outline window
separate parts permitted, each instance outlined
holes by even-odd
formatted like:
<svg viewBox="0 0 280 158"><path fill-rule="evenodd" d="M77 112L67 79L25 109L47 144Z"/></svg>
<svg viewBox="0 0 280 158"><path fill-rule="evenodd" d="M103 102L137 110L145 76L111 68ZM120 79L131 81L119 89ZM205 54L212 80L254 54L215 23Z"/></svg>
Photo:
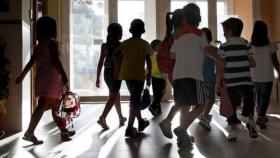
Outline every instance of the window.
<svg viewBox="0 0 280 158"><path fill-rule="evenodd" d="M106 38L106 30L108 23L107 2L107 0L72 0L71 7L70 26L71 32L70 43L70 76L72 81L71 86L75 92L79 93L82 96L89 96L108 95L108 91L103 78L103 74L101 74L101 88L99 89L95 88L96 74L97 66L99 58L101 45Z"/></svg>
<svg viewBox="0 0 280 158"><path fill-rule="evenodd" d="M150 42L156 38L156 21L155 17L156 13L155 2L154 0L118 0L118 20L121 25L122 25L123 29L123 40L127 39L128 38L132 36L129 32L130 24L132 20L137 18L143 20L145 24L145 28L146 32L143 34L142 38Z"/></svg>
<svg viewBox="0 0 280 158"><path fill-rule="evenodd" d="M218 0L217 3L217 40L223 42L225 42L225 39L223 33L223 29L221 23L228 18L229 18L229 14L228 3L227 1L229 0Z"/></svg>
<svg viewBox="0 0 280 158"><path fill-rule="evenodd" d="M201 22L199 26L199 28L206 27L208 27L208 4L207 0L171 0L171 11L173 11L177 9L181 9L182 8L189 3L194 3L199 6L200 10L201 18Z"/></svg>

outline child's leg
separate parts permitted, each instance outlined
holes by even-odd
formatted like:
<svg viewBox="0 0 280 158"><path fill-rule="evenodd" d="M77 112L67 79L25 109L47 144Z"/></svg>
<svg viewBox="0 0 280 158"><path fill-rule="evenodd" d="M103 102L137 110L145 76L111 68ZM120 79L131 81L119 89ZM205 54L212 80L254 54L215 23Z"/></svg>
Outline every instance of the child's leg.
<svg viewBox="0 0 280 158"><path fill-rule="evenodd" d="M204 107L203 105L196 105L190 112L190 106L187 106L183 108L182 109L181 117L182 117L180 124L181 127L182 125L185 129L189 129L188 128L193 121L200 115Z"/></svg>
<svg viewBox="0 0 280 158"><path fill-rule="evenodd" d="M115 99L115 100L114 104L119 118L120 119L124 118L123 117L121 107L120 98L120 94L118 93Z"/></svg>
<svg viewBox="0 0 280 158"><path fill-rule="evenodd" d="M36 128L44 112L44 106L46 103L46 98L42 97L39 97L37 106L32 114L30 122L28 128L25 133L27 135L34 135L34 131Z"/></svg>
<svg viewBox="0 0 280 158"><path fill-rule="evenodd" d="M4 122L4 119L6 114L5 103L7 101L3 100L0 100L0 129L2 129L4 125L3 126Z"/></svg>
<svg viewBox="0 0 280 158"><path fill-rule="evenodd" d="M48 102L47 103L51 105L52 105L52 110L51 108L52 114L52 116L55 123L60 130L62 132L66 132L68 131L67 128L63 122L63 119L57 116L57 113L59 109L59 99L52 99L48 98Z"/></svg>
<svg viewBox="0 0 280 158"><path fill-rule="evenodd" d="M215 83L210 82L206 83L205 81L204 85L205 95L206 104L205 102L205 107L202 114L203 117L209 120L210 118L209 119L209 114L212 108L215 101Z"/></svg>
<svg viewBox="0 0 280 158"><path fill-rule="evenodd" d="M238 87L231 87L227 88L227 91L233 107L233 113L234 111L233 115L227 118L228 125L238 124L242 123L241 122L237 117L236 111L238 106L241 104L241 97Z"/></svg>
<svg viewBox="0 0 280 158"><path fill-rule="evenodd" d="M163 79L152 77L152 83L153 91L154 99L152 105L156 106L160 104L161 101L165 91L164 92L166 85L166 81Z"/></svg>
<svg viewBox="0 0 280 158"><path fill-rule="evenodd" d="M254 101L253 90L253 86L244 86L240 88L241 94L242 95L244 104L242 114L244 117L248 117L248 123L246 125L247 129L248 127L249 134L251 138L257 138L258 136L258 134L255 122L254 121Z"/></svg>
<svg viewBox="0 0 280 158"><path fill-rule="evenodd" d="M258 116L265 118L266 116L266 114L269 104L271 93L273 83L271 82L265 82L267 83L262 83L260 97L261 97L261 101L260 106L258 113Z"/></svg>
<svg viewBox="0 0 280 158"><path fill-rule="evenodd" d="M254 84L255 91L255 95L257 104L257 110L259 111L260 110L261 102L261 90L262 92L261 87L262 87L261 84L262 83L256 82Z"/></svg>

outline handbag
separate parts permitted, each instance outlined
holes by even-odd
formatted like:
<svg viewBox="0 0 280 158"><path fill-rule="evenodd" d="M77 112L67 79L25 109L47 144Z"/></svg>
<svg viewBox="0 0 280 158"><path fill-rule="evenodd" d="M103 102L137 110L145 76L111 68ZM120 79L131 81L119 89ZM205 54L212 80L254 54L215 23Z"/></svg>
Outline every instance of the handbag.
<svg viewBox="0 0 280 158"><path fill-rule="evenodd" d="M140 108L140 110L143 110L147 108L151 103L150 94L149 90L149 86L147 84L142 94Z"/></svg>
<svg viewBox="0 0 280 158"><path fill-rule="evenodd" d="M226 86L223 85L221 91L220 107L220 115L225 116L223 117L228 117L232 116L232 115L234 112L230 98L227 91Z"/></svg>

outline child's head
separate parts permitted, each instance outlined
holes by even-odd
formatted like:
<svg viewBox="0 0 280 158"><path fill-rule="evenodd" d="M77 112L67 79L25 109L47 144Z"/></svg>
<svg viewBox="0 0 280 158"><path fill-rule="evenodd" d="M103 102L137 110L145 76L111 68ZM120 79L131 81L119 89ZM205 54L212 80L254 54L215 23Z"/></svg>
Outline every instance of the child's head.
<svg viewBox="0 0 280 158"><path fill-rule="evenodd" d="M140 19L135 19L131 22L130 26L130 30L129 28L130 34L131 32L133 36L141 36L141 33L142 35L145 31L144 22Z"/></svg>
<svg viewBox="0 0 280 158"><path fill-rule="evenodd" d="M36 39L39 41L41 41L48 38L56 38L57 33L56 26L56 22L53 18L46 16L42 16L44 17L39 18L36 25Z"/></svg>
<svg viewBox="0 0 280 158"><path fill-rule="evenodd" d="M268 28L265 22L261 21L256 21L254 25L253 32L251 36L251 39L252 45L257 46L263 46L268 45L270 41L268 35Z"/></svg>
<svg viewBox="0 0 280 158"><path fill-rule="evenodd" d="M161 41L157 39L154 40L150 43L152 44L150 44L153 50L153 51L157 51L160 45Z"/></svg>
<svg viewBox="0 0 280 158"><path fill-rule="evenodd" d="M196 4L192 3L190 3L183 7L182 14L183 12L184 21L187 25L192 26L198 27L199 23L201 22L200 9Z"/></svg>
<svg viewBox="0 0 280 158"><path fill-rule="evenodd" d="M172 14L171 22L174 27L174 29L178 28L181 24L183 19L182 10L183 9L176 9Z"/></svg>
<svg viewBox="0 0 280 158"><path fill-rule="evenodd" d="M122 26L118 23L112 23L108 26L107 31L108 35L107 37L107 41L112 40L120 40L122 37Z"/></svg>
<svg viewBox="0 0 280 158"><path fill-rule="evenodd" d="M212 33L210 29L208 28L202 28L201 30L205 33L207 41L209 42L207 43L211 43L212 41Z"/></svg>
<svg viewBox="0 0 280 158"><path fill-rule="evenodd" d="M228 19L223 22L222 21L222 25L224 30L224 35L226 38L233 37L240 37L243 29L243 23L240 19L231 17L231 18Z"/></svg>

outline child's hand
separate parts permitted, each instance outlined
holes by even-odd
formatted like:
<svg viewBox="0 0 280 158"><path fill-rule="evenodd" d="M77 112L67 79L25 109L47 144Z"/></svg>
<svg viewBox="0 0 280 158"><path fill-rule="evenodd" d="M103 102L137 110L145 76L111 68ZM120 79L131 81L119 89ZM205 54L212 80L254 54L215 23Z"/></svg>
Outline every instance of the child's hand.
<svg viewBox="0 0 280 158"><path fill-rule="evenodd" d="M221 84L217 84L216 82L215 89L217 94L220 94L221 93L222 85Z"/></svg>
<svg viewBox="0 0 280 158"><path fill-rule="evenodd" d="M18 84L22 83L22 82L24 78L21 76L20 76L16 79L15 83Z"/></svg>
<svg viewBox="0 0 280 158"><path fill-rule="evenodd" d="M100 88L100 81L99 77L96 81L96 87L99 88Z"/></svg>

